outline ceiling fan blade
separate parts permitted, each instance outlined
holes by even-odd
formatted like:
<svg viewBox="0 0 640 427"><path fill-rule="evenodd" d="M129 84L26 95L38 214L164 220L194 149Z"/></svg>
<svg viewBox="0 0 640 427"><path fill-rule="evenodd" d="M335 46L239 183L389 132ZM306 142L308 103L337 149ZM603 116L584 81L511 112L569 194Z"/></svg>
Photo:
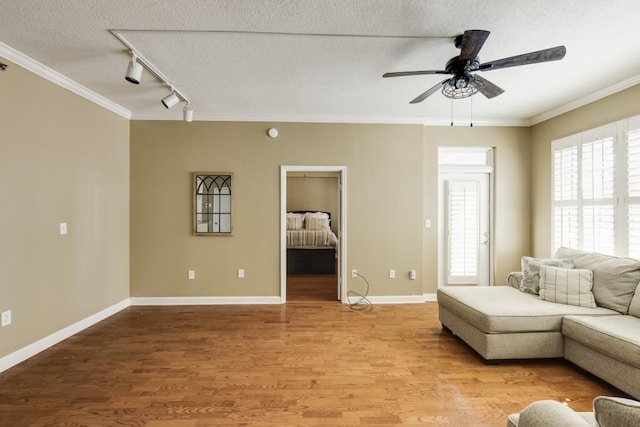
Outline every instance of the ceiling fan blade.
<svg viewBox="0 0 640 427"><path fill-rule="evenodd" d="M486 71L509 67L559 60L565 56L566 52L565 46L559 46L542 50L497 60L484 63L479 66L479 71Z"/></svg>
<svg viewBox="0 0 640 427"><path fill-rule="evenodd" d="M479 92L489 99L493 98L503 93L504 90L486 79L476 75L474 75L475 82Z"/></svg>
<svg viewBox="0 0 640 427"><path fill-rule="evenodd" d="M449 82L450 79L446 79L441 82L435 85L411 101L409 102L412 104L420 103L421 102L431 95L439 90L445 83Z"/></svg>
<svg viewBox="0 0 640 427"><path fill-rule="evenodd" d="M415 71L393 72L389 72L385 73L382 77L385 78L390 77L411 76L418 75L441 74L450 74L446 71L442 70L426 70L422 71Z"/></svg>
<svg viewBox="0 0 640 427"><path fill-rule="evenodd" d="M460 44L461 51L459 58L464 61L473 61L477 57L480 50L481 49L490 33L489 31L481 30L469 30L465 31Z"/></svg>

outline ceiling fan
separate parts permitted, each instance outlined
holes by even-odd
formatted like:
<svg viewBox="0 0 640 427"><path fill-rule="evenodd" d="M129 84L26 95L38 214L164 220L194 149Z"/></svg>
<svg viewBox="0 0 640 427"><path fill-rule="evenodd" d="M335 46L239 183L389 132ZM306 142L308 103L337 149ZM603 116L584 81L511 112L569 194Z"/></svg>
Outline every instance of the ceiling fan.
<svg viewBox="0 0 640 427"><path fill-rule="evenodd" d="M560 46L501 59L480 64L478 54L491 32L483 30L468 30L456 37L454 42L456 47L462 50L460 55L448 60L444 70L434 70L391 72L385 73L383 77L395 77L434 74L449 74L453 76L438 83L411 101L412 104L421 102L440 89L447 98L457 99L469 97L479 92L488 98L492 98L504 93L503 89L476 74L471 73L478 71L487 71L516 66L559 60L565 56L566 52L565 46Z"/></svg>

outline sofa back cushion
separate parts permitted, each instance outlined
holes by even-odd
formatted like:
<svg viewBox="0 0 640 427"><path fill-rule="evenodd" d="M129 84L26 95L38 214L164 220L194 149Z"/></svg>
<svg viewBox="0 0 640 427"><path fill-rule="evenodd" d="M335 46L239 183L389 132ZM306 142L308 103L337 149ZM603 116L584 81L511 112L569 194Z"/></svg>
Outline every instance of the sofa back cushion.
<svg viewBox="0 0 640 427"><path fill-rule="evenodd" d="M556 251L554 258L573 258L575 268L582 269L589 269L593 271L593 287L592 291L597 305L617 311L623 314L627 314L631 300L640 281L640 261L629 258L622 258L590 252L581 251L563 247Z"/></svg>
<svg viewBox="0 0 640 427"><path fill-rule="evenodd" d="M640 284L639 284L631 301L629 308L628 314L640 318Z"/></svg>

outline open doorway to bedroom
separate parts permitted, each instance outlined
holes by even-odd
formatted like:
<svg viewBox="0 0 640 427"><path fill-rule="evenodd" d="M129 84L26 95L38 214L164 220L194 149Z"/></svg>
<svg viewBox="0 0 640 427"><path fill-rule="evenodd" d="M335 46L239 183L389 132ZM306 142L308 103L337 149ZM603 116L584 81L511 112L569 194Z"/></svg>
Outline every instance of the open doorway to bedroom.
<svg viewBox="0 0 640 427"><path fill-rule="evenodd" d="M345 239L345 191L346 169L342 167L314 166L282 166L281 183L281 301L331 301L342 300L342 291Z"/></svg>

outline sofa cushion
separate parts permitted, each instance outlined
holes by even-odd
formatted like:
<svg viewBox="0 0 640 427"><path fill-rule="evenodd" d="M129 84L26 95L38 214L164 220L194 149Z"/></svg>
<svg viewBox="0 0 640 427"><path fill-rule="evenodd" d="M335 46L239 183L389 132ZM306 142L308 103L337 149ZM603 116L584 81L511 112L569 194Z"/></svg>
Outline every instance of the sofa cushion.
<svg viewBox="0 0 640 427"><path fill-rule="evenodd" d="M520 287L519 286L520 291L535 294L539 294L539 284L541 267L546 265L560 267L569 269L574 267L574 263L572 259L544 258L536 258L524 256L521 259L522 277Z"/></svg>
<svg viewBox="0 0 640 427"><path fill-rule="evenodd" d="M579 413L575 412L570 408L557 401L549 400L541 400L530 404L520 412L519 416L516 420L512 417L507 421L519 427L593 427L597 426L593 413Z"/></svg>
<svg viewBox="0 0 640 427"><path fill-rule="evenodd" d="M597 306L608 308L626 315L628 311L631 300L640 280L640 261L629 258L622 258L589 252L580 251L568 248L559 248L553 258L573 258L575 268L593 270L593 292Z"/></svg>
<svg viewBox="0 0 640 427"><path fill-rule="evenodd" d="M486 333L543 332L553 331L560 332L564 315L571 314L604 315L618 314L614 311L603 308L587 308L543 301L536 295L521 292L509 286L446 286L438 289L437 295L438 303L456 316L480 330Z"/></svg>
<svg viewBox="0 0 640 427"><path fill-rule="evenodd" d="M595 417L600 427L629 427L640 426L640 402L625 398L600 396L594 399L594 407Z"/></svg>
<svg viewBox="0 0 640 427"><path fill-rule="evenodd" d="M562 333L565 337L573 340L583 345L629 365L640 368L640 333L640 319L629 315L599 316L576 316L570 315L565 317L562 328Z"/></svg>
<svg viewBox="0 0 640 427"><path fill-rule="evenodd" d="M593 274L591 270L583 269L568 269L543 265L540 270L540 298L546 301L592 308L596 307L594 297L591 291L592 287L592 278Z"/></svg>
<svg viewBox="0 0 640 427"><path fill-rule="evenodd" d="M640 284L639 284L633 296L629 307L629 311L628 314L640 318Z"/></svg>

